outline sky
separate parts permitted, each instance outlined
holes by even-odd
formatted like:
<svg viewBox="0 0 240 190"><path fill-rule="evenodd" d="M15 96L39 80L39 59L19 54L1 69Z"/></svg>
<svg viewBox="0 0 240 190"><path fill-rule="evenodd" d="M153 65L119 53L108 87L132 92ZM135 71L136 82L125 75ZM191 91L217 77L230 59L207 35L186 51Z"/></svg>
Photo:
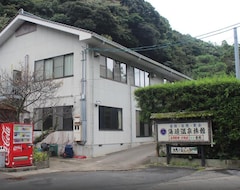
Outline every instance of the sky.
<svg viewBox="0 0 240 190"><path fill-rule="evenodd" d="M225 30L217 31L223 33L216 35L214 35L216 33L212 33L214 36L206 38L202 39L207 42L215 43L220 45L223 40L227 41L229 45L234 44L234 33L233 28L237 26L237 34L238 42L240 42L240 0L144 0L151 4L160 15L168 20L170 25L172 29L177 31L183 34L188 34L195 37L215 31L225 28ZM227 32L223 32L227 30Z"/></svg>

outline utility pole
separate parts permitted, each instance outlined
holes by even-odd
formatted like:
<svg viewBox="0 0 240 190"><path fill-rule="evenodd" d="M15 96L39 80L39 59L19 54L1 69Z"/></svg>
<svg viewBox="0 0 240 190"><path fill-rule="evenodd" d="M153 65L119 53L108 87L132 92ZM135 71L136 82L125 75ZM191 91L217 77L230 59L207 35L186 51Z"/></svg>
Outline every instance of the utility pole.
<svg viewBox="0 0 240 190"><path fill-rule="evenodd" d="M239 64L239 49L238 38L237 33L237 29L235 26L234 31L234 46L235 62L236 78L239 79L240 79L240 75Z"/></svg>

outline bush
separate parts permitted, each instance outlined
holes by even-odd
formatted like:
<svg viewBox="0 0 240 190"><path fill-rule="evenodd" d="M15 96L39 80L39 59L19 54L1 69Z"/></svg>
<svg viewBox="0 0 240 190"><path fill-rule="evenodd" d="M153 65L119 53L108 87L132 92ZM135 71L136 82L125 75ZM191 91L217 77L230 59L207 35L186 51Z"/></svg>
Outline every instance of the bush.
<svg viewBox="0 0 240 190"><path fill-rule="evenodd" d="M211 112L213 116L212 120L213 126L213 136L215 144L213 148L207 147L207 158L222 158L226 159L234 157L240 158L240 151L238 146L240 143L240 128L239 124L240 116L240 81L232 77L224 77L218 78L206 78L194 81L189 81L177 82L173 84L161 84L138 89L135 91L135 95L142 112L141 118L148 121L152 113L157 113L178 112L185 111L189 112L200 111L204 111Z"/></svg>
<svg viewBox="0 0 240 190"><path fill-rule="evenodd" d="M36 163L37 162L44 161L48 160L49 157L47 152L42 152L40 151L36 148L34 148L33 162Z"/></svg>

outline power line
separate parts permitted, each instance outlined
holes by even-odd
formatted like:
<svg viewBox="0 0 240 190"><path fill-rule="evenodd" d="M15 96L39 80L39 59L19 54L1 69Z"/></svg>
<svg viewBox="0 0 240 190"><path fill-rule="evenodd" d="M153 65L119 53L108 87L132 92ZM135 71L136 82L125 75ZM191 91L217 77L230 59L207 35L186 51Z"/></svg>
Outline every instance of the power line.
<svg viewBox="0 0 240 190"><path fill-rule="evenodd" d="M207 35L211 35L212 33L216 33L223 30L229 29L230 30L229 28L233 29L234 28L238 26L239 24L240 26L240 23L236 23L236 24L225 27L220 29L216 30L203 34L196 36L194 37L197 38L202 37Z"/></svg>
<svg viewBox="0 0 240 190"><path fill-rule="evenodd" d="M208 36L204 36L200 38L197 38L197 39L205 39L205 38L209 38L209 37L215 36L227 32L234 29L233 28L222 31L217 33L213 33L214 34L208 35ZM238 27L235 27L238 28ZM196 37L195 38L196 38Z"/></svg>
<svg viewBox="0 0 240 190"><path fill-rule="evenodd" d="M218 35L229 31L235 29L233 28L237 28L240 27L240 23L238 23L236 24L222 28L214 31L210 32L200 35L193 37L199 39L201 39L199 40L203 39ZM156 49L154 48L154 46L155 46L157 50L158 49L160 49L170 46L182 44L187 43L189 42L183 41L185 42L180 41L178 42L170 44L172 43L169 43L162 46L157 45L151 46L147 46L139 47L143 50L141 51L147 51ZM144 47L150 47L148 48L142 48Z"/></svg>
<svg viewBox="0 0 240 190"><path fill-rule="evenodd" d="M188 43L188 41L186 40L178 41L174 43L158 44L147 46L143 46L132 48L127 48L123 50L124 49L110 48L104 48L106 49L100 48L91 48L89 49L102 52L104 51L111 52L126 51L131 50L137 52L149 51L154 50L162 49L173 46ZM236 28L240 27L240 23L239 23L232 25L216 30L200 35L193 37L200 40L203 39L218 35L229 31L232 30L234 29L232 28Z"/></svg>

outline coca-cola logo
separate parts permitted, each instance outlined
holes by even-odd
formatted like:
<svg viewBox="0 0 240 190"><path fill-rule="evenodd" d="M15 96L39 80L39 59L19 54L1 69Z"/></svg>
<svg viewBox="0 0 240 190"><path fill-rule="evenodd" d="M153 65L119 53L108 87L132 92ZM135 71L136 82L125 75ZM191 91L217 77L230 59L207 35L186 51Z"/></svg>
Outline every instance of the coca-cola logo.
<svg viewBox="0 0 240 190"><path fill-rule="evenodd" d="M10 147L10 135L11 131L10 127L6 126L3 125L2 128L2 140L4 145L8 147Z"/></svg>
<svg viewBox="0 0 240 190"><path fill-rule="evenodd" d="M6 153L6 165L9 165L10 161L9 157L10 151L10 144L11 136L10 138L11 132L11 128L7 126L3 125L2 126L2 134L1 134L3 145L5 149Z"/></svg>

